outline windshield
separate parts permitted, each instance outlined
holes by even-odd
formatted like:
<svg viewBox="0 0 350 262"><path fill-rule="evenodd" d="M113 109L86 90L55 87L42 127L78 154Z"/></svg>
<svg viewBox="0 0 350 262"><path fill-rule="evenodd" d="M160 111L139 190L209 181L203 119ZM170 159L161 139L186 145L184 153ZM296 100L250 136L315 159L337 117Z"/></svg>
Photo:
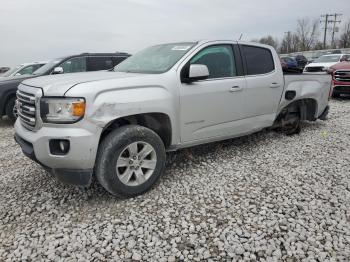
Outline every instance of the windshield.
<svg viewBox="0 0 350 262"><path fill-rule="evenodd" d="M59 59L55 59L50 61L46 64L41 67L32 73L34 75L40 75L45 73L52 68L62 61L62 58L57 58Z"/></svg>
<svg viewBox="0 0 350 262"><path fill-rule="evenodd" d="M341 56L339 55L325 55L327 56L322 56L315 60L314 63L320 63L324 62L322 63L329 62L337 62L339 61Z"/></svg>
<svg viewBox="0 0 350 262"><path fill-rule="evenodd" d="M149 47L141 51L127 59L115 67L114 71L120 72L141 73L150 73L157 74L166 72L180 60L196 43L192 42L184 42L180 43L166 44Z"/></svg>
<svg viewBox="0 0 350 262"><path fill-rule="evenodd" d="M3 77L7 77L10 76L15 72L23 66L21 65L19 66L18 66L14 68L11 69L2 75Z"/></svg>

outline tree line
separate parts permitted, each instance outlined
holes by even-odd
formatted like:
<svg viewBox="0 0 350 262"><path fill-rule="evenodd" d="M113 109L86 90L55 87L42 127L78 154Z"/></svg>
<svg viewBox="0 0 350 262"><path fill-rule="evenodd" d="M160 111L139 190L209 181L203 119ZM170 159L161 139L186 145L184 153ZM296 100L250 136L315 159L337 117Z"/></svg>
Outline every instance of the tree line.
<svg viewBox="0 0 350 262"><path fill-rule="evenodd" d="M323 32L320 32L319 21L320 20L316 19L312 20L308 18L303 18L298 20L297 21L297 26L295 31L291 32L286 32L283 37L281 41L276 37L269 35L263 37L259 39L255 39L251 41L253 41L273 46L280 53L289 53L305 51L316 50L324 49L323 40L319 39ZM333 43L326 43L326 49L335 48L350 48L350 20L349 20L343 24L340 32L339 37L335 38Z"/></svg>

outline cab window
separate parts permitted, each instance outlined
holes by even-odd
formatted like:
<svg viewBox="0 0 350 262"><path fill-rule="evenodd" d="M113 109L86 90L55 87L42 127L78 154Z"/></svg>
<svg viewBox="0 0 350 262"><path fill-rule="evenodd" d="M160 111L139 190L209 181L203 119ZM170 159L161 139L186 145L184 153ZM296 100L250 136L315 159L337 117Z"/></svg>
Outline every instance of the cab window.
<svg viewBox="0 0 350 262"><path fill-rule="evenodd" d="M214 46L210 46L205 48L198 53L190 60L190 64L198 64L207 65L209 72L209 79L218 78L232 77L237 76L235 61L231 45L216 45Z"/></svg>
<svg viewBox="0 0 350 262"><path fill-rule="evenodd" d="M88 57L88 67L87 71L93 71L106 70L110 69L114 67L113 62L111 57L97 56L90 56L92 57Z"/></svg>
<svg viewBox="0 0 350 262"><path fill-rule="evenodd" d="M253 75L264 74L272 72L274 69L274 62L271 51L269 49L261 47L244 45L242 46L243 54L244 56L246 61L247 75Z"/></svg>

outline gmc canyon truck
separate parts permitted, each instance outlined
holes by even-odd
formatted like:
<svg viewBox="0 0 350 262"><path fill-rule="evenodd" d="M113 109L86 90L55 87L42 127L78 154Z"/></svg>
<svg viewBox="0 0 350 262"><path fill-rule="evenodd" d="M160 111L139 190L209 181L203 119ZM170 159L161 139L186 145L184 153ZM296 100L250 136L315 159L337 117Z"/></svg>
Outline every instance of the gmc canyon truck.
<svg viewBox="0 0 350 262"><path fill-rule="evenodd" d="M22 148L24 154L40 164L61 181L80 186L89 186L94 176L109 193L120 196L133 196L144 193L154 185L164 171L166 158L166 152L201 144L246 135L269 127L281 129L287 134L299 133L301 120L313 121L327 118L331 79L329 75L296 75L284 76L277 52L271 47L266 45L233 41L201 41L166 44L149 47L117 65L113 71L69 74L43 77L27 80L20 85L17 94L18 119L15 124L15 138Z"/></svg>

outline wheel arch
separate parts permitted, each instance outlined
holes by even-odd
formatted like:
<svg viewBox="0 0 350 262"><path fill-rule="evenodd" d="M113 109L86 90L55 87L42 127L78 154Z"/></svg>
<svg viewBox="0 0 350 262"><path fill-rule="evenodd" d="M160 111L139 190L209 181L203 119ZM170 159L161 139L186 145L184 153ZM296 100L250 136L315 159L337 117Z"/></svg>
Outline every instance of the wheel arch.
<svg viewBox="0 0 350 262"><path fill-rule="evenodd" d="M101 134L99 143L113 130L119 127L129 125L139 125L150 129L159 135L164 144L165 148L167 148L171 145L172 141L172 125L170 117L164 113L155 112L153 113L146 113L130 115L121 117L110 121L103 129Z"/></svg>
<svg viewBox="0 0 350 262"><path fill-rule="evenodd" d="M301 120L315 121L317 118L317 114L318 104L316 100L312 98L302 98L304 99L299 99L292 102L282 108L277 116L275 121L279 120L282 117L289 113L295 112L299 112Z"/></svg>

